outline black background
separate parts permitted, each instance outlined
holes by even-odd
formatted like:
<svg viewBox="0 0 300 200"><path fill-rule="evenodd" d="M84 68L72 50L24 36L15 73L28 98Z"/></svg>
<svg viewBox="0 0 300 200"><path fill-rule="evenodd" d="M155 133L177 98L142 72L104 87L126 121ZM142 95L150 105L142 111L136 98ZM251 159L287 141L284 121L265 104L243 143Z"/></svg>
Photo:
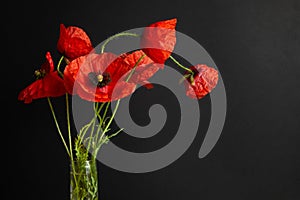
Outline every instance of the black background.
<svg viewBox="0 0 300 200"><path fill-rule="evenodd" d="M100 199L112 200L116 199L174 199L197 199L214 200L222 198L236 200L258 199L289 200L300 199L300 130L299 88L300 62L299 58L300 46L300 2L296 0L215 1L152 1L56 1L18 2L2 3L1 10L2 19L1 24L2 33L1 44L3 54L1 70L2 93L1 98L3 119L1 137L1 157L2 173L1 188L5 190L0 199L69 199L68 160L55 128L46 99L37 100L27 105L17 100L18 92L32 82L32 73L44 60L45 51L50 51L55 61L59 58L55 48L59 33L59 24L80 26L88 33L93 43L97 44L113 34L130 29L145 26L153 22L176 17L178 19L177 30L192 37L204 47L217 64L225 85L228 103L226 120L222 134L217 144L209 155L202 159L198 159L197 154L201 145L202 133L207 128L209 111L209 95L199 102L204 117L197 138L185 154L169 166L158 171L142 174L133 174L117 171L99 163ZM142 150L139 142L119 137L120 143L131 149ZM63 99L58 98L54 102L58 111L64 113ZM165 129L166 138L152 143L167 142L171 137ZM158 89L154 94L160 94ZM141 99L137 93L137 99Z"/></svg>

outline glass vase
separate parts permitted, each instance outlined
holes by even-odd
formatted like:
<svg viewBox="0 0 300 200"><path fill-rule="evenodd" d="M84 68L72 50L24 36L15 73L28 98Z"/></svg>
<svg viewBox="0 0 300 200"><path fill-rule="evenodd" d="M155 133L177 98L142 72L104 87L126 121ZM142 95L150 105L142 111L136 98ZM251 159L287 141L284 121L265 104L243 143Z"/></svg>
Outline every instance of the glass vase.
<svg viewBox="0 0 300 200"><path fill-rule="evenodd" d="M70 200L98 200L98 183L97 162L94 160L87 160L89 161L79 162L71 162L70 167Z"/></svg>

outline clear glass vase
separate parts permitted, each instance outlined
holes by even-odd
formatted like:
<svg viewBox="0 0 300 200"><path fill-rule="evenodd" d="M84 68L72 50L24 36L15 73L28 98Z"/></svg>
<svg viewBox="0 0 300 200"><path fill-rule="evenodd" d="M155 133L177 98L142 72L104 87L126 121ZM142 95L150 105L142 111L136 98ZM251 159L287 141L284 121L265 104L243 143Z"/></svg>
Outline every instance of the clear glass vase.
<svg viewBox="0 0 300 200"><path fill-rule="evenodd" d="M98 183L97 162L94 160L87 160L89 161L79 162L71 162L70 167L70 200L98 200Z"/></svg>

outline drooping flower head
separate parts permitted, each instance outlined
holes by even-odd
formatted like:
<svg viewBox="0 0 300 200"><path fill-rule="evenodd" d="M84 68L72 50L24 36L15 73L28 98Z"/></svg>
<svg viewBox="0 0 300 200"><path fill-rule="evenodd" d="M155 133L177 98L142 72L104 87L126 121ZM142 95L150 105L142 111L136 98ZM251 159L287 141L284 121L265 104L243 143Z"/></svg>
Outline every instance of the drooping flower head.
<svg viewBox="0 0 300 200"><path fill-rule="evenodd" d="M191 76L193 77L189 76L185 82L186 94L188 96L195 99L200 99L207 95L208 94L216 87L218 80L218 71L215 69L204 64L199 64L194 66L190 67L194 74ZM187 72L186 74L190 73L191 72Z"/></svg>
<svg viewBox="0 0 300 200"><path fill-rule="evenodd" d="M20 92L18 96L18 100L23 101L25 102L23 103L31 103L33 99L36 99L48 97L57 97L62 95L66 93L63 80L58 74L58 72L54 70L54 65L50 52L46 52L46 61L42 64L40 69L35 70L34 74L36 79L36 80Z"/></svg>
<svg viewBox="0 0 300 200"><path fill-rule="evenodd" d="M154 62L163 64L169 57L174 49L176 42L176 33L175 28L177 23L177 19L173 17L173 19L166 20L153 23L146 27L145 28L142 35L141 40L141 48Z"/></svg>
<svg viewBox="0 0 300 200"><path fill-rule="evenodd" d="M89 37L85 31L81 28L74 26L70 26L66 28L64 24L60 24L60 33L59 38L57 44L57 49L59 53L60 53L68 59L68 61L72 61L72 60L84 55L86 55L92 51L93 50L93 46Z"/></svg>
<svg viewBox="0 0 300 200"><path fill-rule="evenodd" d="M65 85L67 90L69 94L77 95L83 99L88 101L99 102L108 102L123 98L133 93L137 85L133 83L126 82L123 77L125 73L129 71L130 67L122 58L115 55L111 53L105 53L99 54L93 53L78 58L69 63L65 68L64 73Z"/></svg>

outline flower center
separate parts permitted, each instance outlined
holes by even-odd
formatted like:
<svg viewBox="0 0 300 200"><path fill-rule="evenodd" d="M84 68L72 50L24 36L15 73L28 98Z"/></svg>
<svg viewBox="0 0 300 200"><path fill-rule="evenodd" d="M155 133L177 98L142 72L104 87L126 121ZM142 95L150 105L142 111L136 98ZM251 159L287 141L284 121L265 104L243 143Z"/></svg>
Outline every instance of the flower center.
<svg viewBox="0 0 300 200"><path fill-rule="evenodd" d="M90 72L88 75L89 79L91 82L93 84L98 87L103 87L107 85L111 82L110 74L106 72L105 72L101 74L97 74L94 72Z"/></svg>
<svg viewBox="0 0 300 200"><path fill-rule="evenodd" d="M46 72L44 69L37 69L39 70L35 70L34 74L37 80L38 79L42 79L44 76L45 78Z"/></svg>

